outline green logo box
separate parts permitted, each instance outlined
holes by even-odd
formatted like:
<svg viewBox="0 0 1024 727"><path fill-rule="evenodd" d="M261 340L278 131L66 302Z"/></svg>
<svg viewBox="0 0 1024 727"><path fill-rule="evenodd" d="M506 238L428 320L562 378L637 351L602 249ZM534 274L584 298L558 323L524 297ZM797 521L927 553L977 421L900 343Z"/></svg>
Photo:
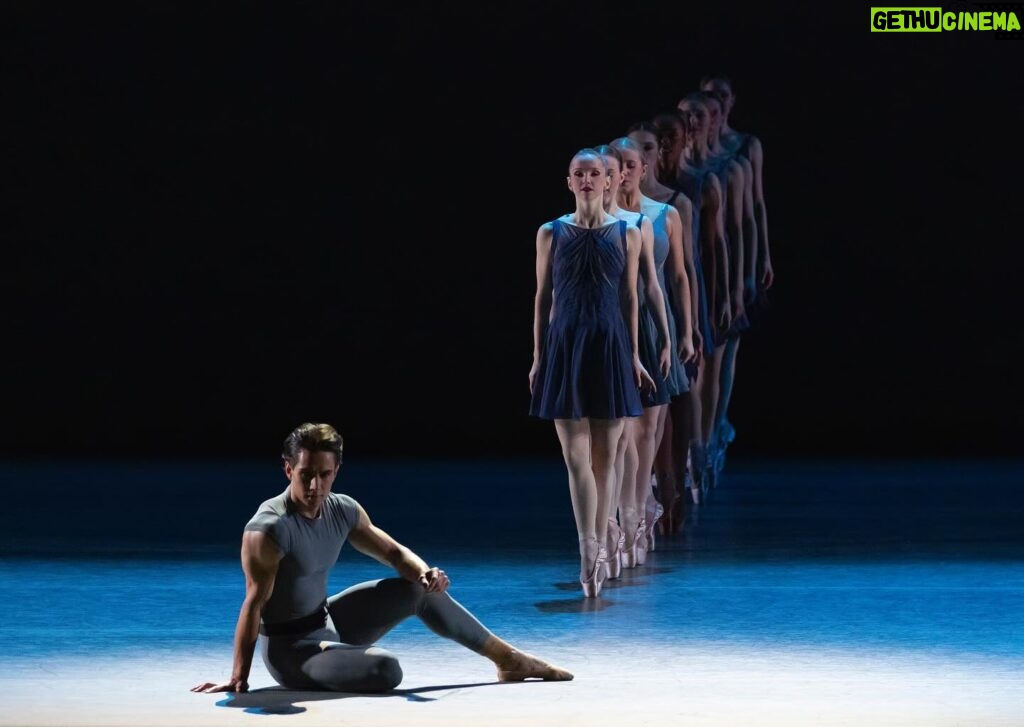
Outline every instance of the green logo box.
<svg viewBox="0 0 1024 727"><path fill-rule="evenodd" d="M940 32L942 28L942 7L871 7L871 32Z"/></svg>

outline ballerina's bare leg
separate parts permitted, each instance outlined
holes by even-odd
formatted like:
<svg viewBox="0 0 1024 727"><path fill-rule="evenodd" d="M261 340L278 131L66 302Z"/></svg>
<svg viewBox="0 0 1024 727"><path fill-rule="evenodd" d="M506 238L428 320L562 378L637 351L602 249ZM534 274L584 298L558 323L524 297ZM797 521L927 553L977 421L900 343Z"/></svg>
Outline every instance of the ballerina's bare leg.
<svg viewBox="0 0 1024 727"><path fill-rule="evenodd" d="M615 453L624 425L623 419L604 420L583 418L578 420L556 419L555 424L567 469L571 500L580 543L581 565L581 583L590 579L607 536L609 507L615 486Z"/></svg>

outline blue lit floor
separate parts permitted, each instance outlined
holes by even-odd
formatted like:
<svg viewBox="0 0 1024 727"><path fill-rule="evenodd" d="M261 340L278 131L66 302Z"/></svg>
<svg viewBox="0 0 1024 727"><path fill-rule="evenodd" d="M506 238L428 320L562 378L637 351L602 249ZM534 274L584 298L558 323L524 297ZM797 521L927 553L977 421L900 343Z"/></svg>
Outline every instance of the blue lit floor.
<svg viewBox="0 0 1024 727"><path fill-rule="evenodd" d="M452 593L499 636L574 671L577 680L562 684L497 685L488 662L434 636L417 622L406 622L380 642L402 660L406 680L395 694L378 696L296 693L276 689L258 658L250 681L255 692L235 698L188 693L191 684L229 676L232 632L242 592L235 531L228 540L174 539L165 521L150 519L151 540L107 514L101 524L120 528L117 539L89 538L79 508L49 537L8 515L0 571L0 724L222 724L271 719L291 724L667 724L1023 725L1024 714L1024 464L736 463L712 499L692 516L683 535L660 539L646 566L629 572L594 601L581 598L569 498L556 463L417 463L353 466L340 490L356 495L380 524L453 576ZM214 472L184 465L126 468L117 473L154 493L130 515L145 522L146 508L172 510L178 502L228 479L248 480L245 467L224 464ZM383 568L346 547L331 577L332 592L360 580L388 575ZM58 475L64 487L87 488L97 473L81 467ZM275 480L243 498L240 513L282 488ZM234 490L210 506L219 518L234 517ZM448 522L427 516L430 511L455 513Z"/></svg>

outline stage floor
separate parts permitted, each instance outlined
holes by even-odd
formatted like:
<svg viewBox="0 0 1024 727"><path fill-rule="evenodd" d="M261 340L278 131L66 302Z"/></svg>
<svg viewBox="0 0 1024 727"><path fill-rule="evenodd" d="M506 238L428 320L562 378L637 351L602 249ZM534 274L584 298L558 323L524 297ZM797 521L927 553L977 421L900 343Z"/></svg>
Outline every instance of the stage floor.
<svg viewBox="0 0 1024 727"><path fill-rule="evenodd" d="M173 542L154 518L152 541L122 530L118 539L87 538L88 529L43 538L9 516L0 568L0 725L218 725L255 723L358 725L1024 725L1024 492L1024 464L737 462L715 496L692 516L683 535L660 539L646 566L625 573L595 601L581 598L569 501L556 463L429 463L356 467L342 491L355 493L379 523L452 575L452 594L499 635L576 673L572 683L497 684L489 662L433 635L418 621L406 621L379 643L399 656L406 676L398 691L374 696L286 691L276 687L257 656L247 695L198 695L187 691L195 682L227 679L231 664L231 635L244 587L236 556L238 523L222 523L235 542ZM331 577L332 592L358 581L390 575L384 568L346 547ZM210 473L182 479L182 465L134 475L144 484L178 482L174 497L201 491ZM60 480L80 488L95 487L96 472L81 466ZM131 514L136 520L161 503L160 490ZM253 511L270 492L248 493L241 510ZM447 520L425 519L424 503L454 514ZM496 504L496 490L510 499Z"/></svg>

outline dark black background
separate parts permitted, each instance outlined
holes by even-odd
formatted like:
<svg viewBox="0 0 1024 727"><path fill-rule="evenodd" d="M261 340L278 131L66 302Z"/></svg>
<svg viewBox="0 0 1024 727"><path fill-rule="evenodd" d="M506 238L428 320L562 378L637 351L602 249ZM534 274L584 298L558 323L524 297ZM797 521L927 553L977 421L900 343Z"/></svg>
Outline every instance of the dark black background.
<svg viewBox="0 0 1024 727"><path fill-rule="evenodd" d="M2 447L6 456L274 456L282 437L301 420L330 420L345 434L348 450L376 456L558 456L552 425L527 417L536 228L572 207L564 172L574 150L621 136L629 124L673 104L709 70L731 74L737 96L733 126L759 135L765 147L765 186L776 280L770 314L742 345L733 410L739 455L1015 455L1024 395L1018 376L1022 91L1023 41L995 41L990 33L871 34L868 5L637 3L610 13L591 3L506 4L302 3L281 7L153 2L103 7L21 2L4 5L2 27L4 269Z"/></svg>

